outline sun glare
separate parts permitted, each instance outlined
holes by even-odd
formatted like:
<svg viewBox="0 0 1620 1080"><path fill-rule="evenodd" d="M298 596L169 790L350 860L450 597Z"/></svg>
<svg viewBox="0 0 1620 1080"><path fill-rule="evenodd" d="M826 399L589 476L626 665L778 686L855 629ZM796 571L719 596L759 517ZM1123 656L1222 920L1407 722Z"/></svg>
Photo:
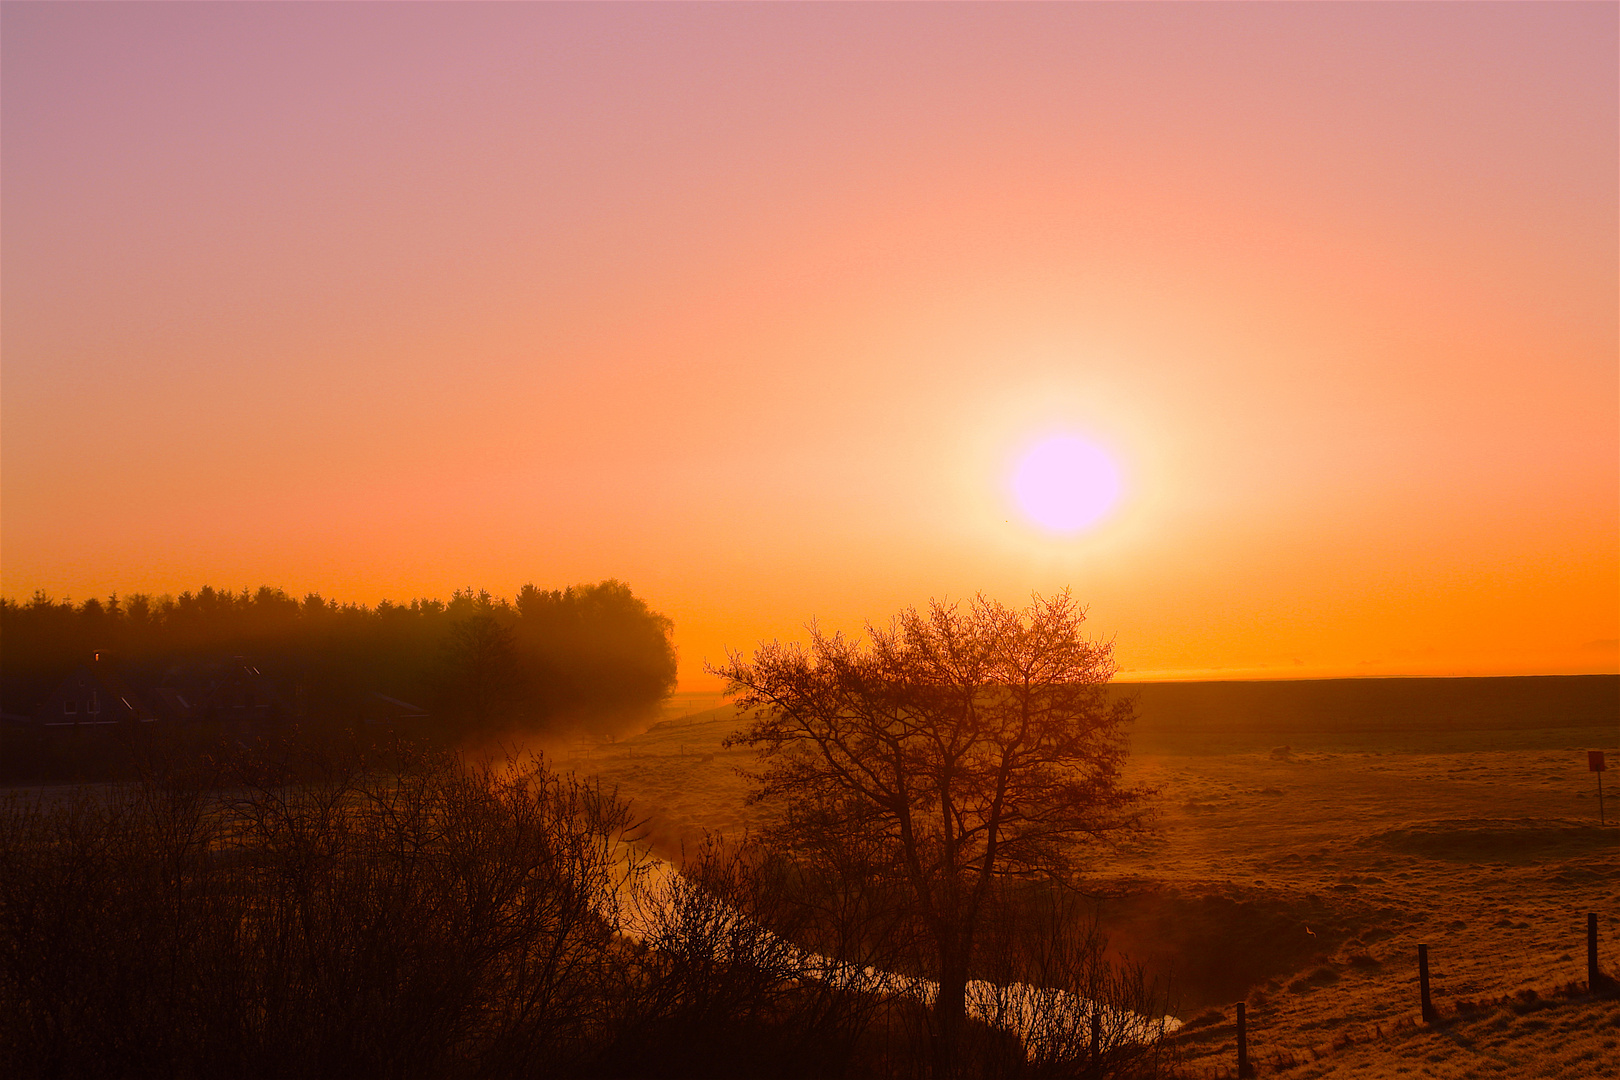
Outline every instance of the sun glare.
<svg viewBox="0 0 1620 1080"><path fill-rule="evenodd" d="M1097 524L1115 507L1121 493L1121 477L1116 464L1104 450L1079 436L1061 435L1043 439L1022 456L1011 478L1012 493L1019 508L1032 522L1049 531L1064 535L1075 535Z"/></svg>

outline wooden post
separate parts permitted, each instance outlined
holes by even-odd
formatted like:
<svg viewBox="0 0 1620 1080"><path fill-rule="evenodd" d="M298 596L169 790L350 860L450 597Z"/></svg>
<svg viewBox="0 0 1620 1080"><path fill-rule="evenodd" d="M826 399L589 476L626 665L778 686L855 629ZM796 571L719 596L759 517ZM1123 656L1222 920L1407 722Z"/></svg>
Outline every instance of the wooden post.
<svg viewBox="0 0 1620 1080"><path fill-rule="evenodd" d="M1248 1059L1248 1052L1246 1022L1246 1007L1244 1002L1237 1002L1236 1008L1237 1068L1237 1075L1240 1080L1245 1080L1254 1076L1254 1071Z"/></svg>
<svg viewBox="0 0 1620 1080"><path fill-rule="evenodd" d="M1428 960L1428 944L1419 944L1418 949L1419 974L1420 980L1421 1016L1424 1023L1433 1023L1436 1019L1436 1014L1431 1002Z"/></svg>
<svg viewBox="0 0 1620 1080"><path fill-rule="evenodd" d="M1600 826L1606 826L1606 820L1604 812L1604 798L1602 786L1602 774L1606 770L1605 755L1603 751L1588 751L1589 770L1597 774L1597 791L1600 816Z"/></svg>
<svg viewBox="0 0 1620 1080"><path fill-rule="evenodd" d="M1093 1007L1090 1017L1090 1060L1092 1076L1100 1078L1102 1074L1101 1053L1102 1044L1100 1011Z"/></svg>
<svg viewBox="0 0 1620 1080"><path fill-rule="evenodd" d="M1587 916L1587 960L1589 993L1597 993L1604 985L1605 980L1598 967L1597 934L1597 913L1589 912Z"/></svg>

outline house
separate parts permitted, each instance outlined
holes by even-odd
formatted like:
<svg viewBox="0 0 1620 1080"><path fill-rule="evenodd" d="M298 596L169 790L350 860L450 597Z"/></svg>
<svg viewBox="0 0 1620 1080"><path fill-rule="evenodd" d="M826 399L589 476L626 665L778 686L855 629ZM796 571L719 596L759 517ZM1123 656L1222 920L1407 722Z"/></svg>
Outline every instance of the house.
<svg viewBox="0 0 1620 1080"><path fill-rule="evenodd" d="M81 665L62 682L37 710L36 719L46 727L64 727L109 726L124 723L151 723L156 717L149 705L112 667L100 652L90 663Z"/></svg>
<svg viewBox="0 0 1620 1080"><path fill-rule="evenodd" d="M157 684L138 691L113 666L100 652L90 663L78 666L37 709L34 721L50 728L113 727L124 722L223 722L240 729L270 726L293 717L294 711L280 681L265 674L253 660L240 656L171 666Z"/></svg>
<svg viewBox="0 0 1620 1080"><path fill-rule="evenodd" d="M419 722L429 719L429 713L424 709L411 703L375 691L368 695L363 704L362 716L367 724L385 724L391 727L402 723Z"/></svg>
<svg viewBox="0 0 1620 1080"><path fill-rule="evenodd" d="M243 656L234 656L223 659L181 664L171 667L150 694L155 709L160 718L181 721L220 721L247 726L260 726L291 718L294 713L280 680L264 673L255 661Z"/></svg>

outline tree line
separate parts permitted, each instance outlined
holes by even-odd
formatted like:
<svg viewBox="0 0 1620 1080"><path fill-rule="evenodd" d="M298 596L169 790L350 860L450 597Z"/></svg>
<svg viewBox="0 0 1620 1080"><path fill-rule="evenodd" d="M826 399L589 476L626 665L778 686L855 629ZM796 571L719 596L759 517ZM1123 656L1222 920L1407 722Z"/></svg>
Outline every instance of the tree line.
<svg viewBox="0 0 1620 1080"><path fill-rule="evenodd" d="M671 623L617 579L550 591L526 584L511 600L466 588L448 600L412 599L407 603L341 604L313 592L299 599L271 586L237 592L207 587L175 597L138 594L72 602L37 593L26 602L0 598L0 705L10 717L27 716L78 665L100 652L136 685L154 685L177 666L225 656L247 656L266 671L296 685L301 713L314 723L355 717L370 695L381 693L427 709L444 732L457 735L524 727L601 726L647 713L673 689L677 670Z"/></svg>

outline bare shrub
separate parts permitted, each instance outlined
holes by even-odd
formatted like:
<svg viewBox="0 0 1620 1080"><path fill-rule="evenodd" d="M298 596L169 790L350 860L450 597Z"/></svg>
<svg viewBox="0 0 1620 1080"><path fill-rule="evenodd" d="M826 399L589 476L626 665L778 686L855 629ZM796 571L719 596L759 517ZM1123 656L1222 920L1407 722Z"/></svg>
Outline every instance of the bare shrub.
<svg viewBox="0 0 1620 1080"><path fill-rule="evenodd" d="M887 1004L873 977L890 955L881 951L854 879L826 877L819 869L747 840L732 846L711 835L683 859L681 867L649 867L632 894L634 913L625 923L637 939L619 999L625 1012L618 1039L603 1064L613 1075L832 1075L849 1073L858 1057L872 1053L864 1040L874 1018Z"/></svg>
<svg viewBox="0 0 1620 1080"><path fill-rule="evenodd" d="M573 1056L597 1037L606 1012L601 992L614 929L605 902L626 870L622 834L630 823L627 807L588 785L558 777L535 762L468 765L449 754L408 751L387 772L371 771L359 756L291 752L233 761L224 790L167 778L10 804L0 818L0 1063L10 1075L291 1075L436 1076L525 1071Z"/></svg>
<svg viewBox="0 0 1620 1080"><path fill-rule="evenodd" d="M1107 955L1107 942L1081 898L1070 890L1051 885L1010 891L998 900L988 961L982 965L983 980L972 985L970 993L978 1018L1021 1035L1021 1059L982 1063L983 1075L1051 1077L1141 1077L1158 1075L1171 1065L1171 1048L1164 1038L1181 1025L1167 1015L1168 1007L1163 988L1148 978L1142 965L1113 960Z"/></svg>

